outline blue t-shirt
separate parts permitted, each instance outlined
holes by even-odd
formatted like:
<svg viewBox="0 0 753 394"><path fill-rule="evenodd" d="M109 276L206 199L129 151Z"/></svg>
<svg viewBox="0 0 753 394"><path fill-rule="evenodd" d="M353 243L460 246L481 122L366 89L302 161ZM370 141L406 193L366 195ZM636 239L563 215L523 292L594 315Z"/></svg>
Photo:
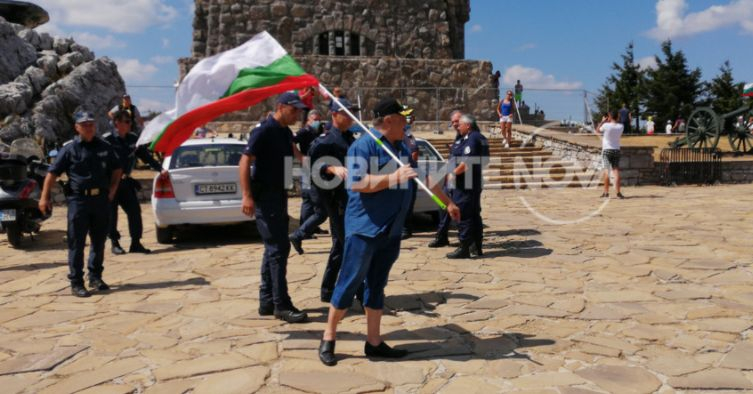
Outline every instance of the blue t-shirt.
<svg viewBox="0 0 753 394"><path fill-rule="evenodd" d="M629 118L630 111L626 108L623 108L618 111L619 123L629 123L630 119Z"/></svg>
<svg viewBox="0 0 753 394"><path fill-rule="evenodd" d="M381 175L393 173L400 166L393 161L385 149L389 149L399 157L403 163L410 163L414 168L418 165L410 159L410 152L401 140L393 146L389 141L376 130L371 130L378 136L383 143L381 148L371 136L365 135L354 142L349 149L346 164L348 171L348 181L346 185L348 193L348 202L345 213L345 236L356 234L369 237L374 237L386 233L391 238L400 236L410 203L412 191L416 186L414 180L402 184L398 187L385 189L374 193L360 193L352 190L352 184L361 181L365 175Z"/></svg>
<svg viewBox="0 0 753 394"><path fill-rule="evenodd" d="M500 101L500 111L502 116L510 116L512 107L512 103L510 102L505 103L503 100L501 103Z"/></svg>
<svg viewBox="0 0 753 394"><path fill-rule="evenodd" d="M287 127L283 127L271 116L270 116L256 128L252 130L248 143L243 153L255 157L253 172L251 176L252 180L272 189L285 189L285 160L292 160L293 154L293 140L292 131Z"/></svg>

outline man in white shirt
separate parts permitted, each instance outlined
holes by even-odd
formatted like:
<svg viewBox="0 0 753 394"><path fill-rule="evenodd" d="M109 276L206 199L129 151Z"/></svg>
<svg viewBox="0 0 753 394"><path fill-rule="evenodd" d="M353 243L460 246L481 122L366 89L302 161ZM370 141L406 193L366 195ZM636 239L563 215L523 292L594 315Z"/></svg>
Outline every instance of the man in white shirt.
<svg viewBox="0 0 753 394"><path fill-rule="evenodd" d="M595 134L602 136L602 155L604 166L604 174L603 179L604 187L604 191L601 198L609 198L610 169L615 173L615 188L618 198L623 199L624 197L621 193L621 181L619 168L620 156L620 139L624 130L624 126L619 123L616 111L609 111L607 116L603 117L601 122L595 130Z"/></svg>

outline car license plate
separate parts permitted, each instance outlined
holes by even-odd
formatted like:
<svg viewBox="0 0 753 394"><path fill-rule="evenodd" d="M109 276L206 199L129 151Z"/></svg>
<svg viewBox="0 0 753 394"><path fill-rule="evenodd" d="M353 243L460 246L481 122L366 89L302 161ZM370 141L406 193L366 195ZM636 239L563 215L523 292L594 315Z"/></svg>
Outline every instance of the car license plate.
<svg viewBox="0 0 753 394"><path fill-rule="evenodd" d="M16 219L16 210L14 209L9 209L7 210L0 210L0 221L15 221Z"/></svg>
<svg viewBox="0 0 753 394"><path fill-rule="evenodd" d="M195 186L195 194L199 195L212 194L235 194L237 190L237 185L234 183L222 183L218 184L199 184Z"/></svg>

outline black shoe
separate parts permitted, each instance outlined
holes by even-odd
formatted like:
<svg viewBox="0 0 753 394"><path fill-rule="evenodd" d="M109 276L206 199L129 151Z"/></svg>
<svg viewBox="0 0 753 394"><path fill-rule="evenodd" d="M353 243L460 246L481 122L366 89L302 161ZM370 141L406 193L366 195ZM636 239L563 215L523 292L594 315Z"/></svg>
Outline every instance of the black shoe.
<svg viewBox="0 0 753 394"><path fill-rule="evenodd" d="M112 246L111 250L113 254L117 255L121 255L126 254L125 250L121 247L118 241L112 241Z"/></svg>
<svg viewBox="0 0 753 394"><path fill-rule="evenodd" d="M90 275L89 282L89 288L99 291L105 291L110 290L110 287L99 277L91 277Z"/></svg>
<svg viewBox="0 0 753 394"><path fill-rule="evenodd" d="M384 342L381 342L378 346L374 346L368 342L365 342L364 351L367 357L390 358L401 358L407 355L407 351L403 349L394 349L389 346Z"/></svg>
<svg viewBox="0 0 753 394"><path fill-rule="evenodd" d="M452 259L466 259L471 258L470 251L470 249L468 245L462 245L459 247L454 251L446 255L447 258Z"/></svg>
<svg viewBox="0 0 753 394"><path fill-rule="evenodd" d="M258 309L258 314L261 316L272 316L274 313L274 305L272 304L260 304L259 308Z"/></svg>
<svg viewBox="0 0 753 394"><path fill-rule="evenodd" d="M330 341L322 340L318 352L320 361L325 365L329 366L333 366L337 364L337 360L334 353L335 349L335 340Z"/></svg>
<svg viewBox="0 0 753 394"><path fill-rule="evenodd" d="M617 193L617 197L620 199L624 199L625 198L621 193Z"/></svg>
<svg viewBox="0 0 753 394"><path fill-rule="evenodd" d="M304 254L304 251L302 247L302 243L300 239L296 238L294 234L290 234L289 236L289 240L291 244L298 254L300 255Z"/></svg>
<svg viewBox="0 0 753 394"><path fill-rule="evenodd" d="M609 198L609 193L604 193L599 197L602 198Z"/></svg>
<svg viewBox="0 0 753 394"><path fill-rule="evenodd" d="M437 248L447 246L449 246L449 241L447 237L438 237L431 241L428 245L429 248Z"/></svg>
<svg viewBox="0 0 753 394"><path fill-rule="evenodd" d="M129 248L129 253L137 253L150 254L151 250L148 249L143 246L140 242L135 242L137 243L132 243L130 247Z"/></svg>
<svg viewBox="0 0 753 394"><path fill-rule="evenodd" d="M274 315L277 319L285 321L289 323L300 323L306 321L308 317L306 313L300 311L294 307L290 307L289 309L281 310L274 309Z"/></svg>
<svg viewBox="0 0 753 394"><path fill-rule="evenodd" d="M469 251L470 257L482 257L483 255L482 247L480 242L475 242L469 247Z"/></svg>
<svg viewBox="0 0 753 394"><path fill-rule="evenodd" d="M71 292L74 296L83 298L90 297L91 293L85 288L83 284L72 284L71 287Z"/></svg>

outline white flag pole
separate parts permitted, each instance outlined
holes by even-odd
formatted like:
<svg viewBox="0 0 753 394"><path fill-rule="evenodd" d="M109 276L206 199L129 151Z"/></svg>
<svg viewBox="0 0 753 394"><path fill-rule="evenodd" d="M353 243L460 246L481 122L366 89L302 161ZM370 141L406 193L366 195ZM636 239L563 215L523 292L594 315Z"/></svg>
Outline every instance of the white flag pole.
<svg viewBox="0 0 753 394"><path fill-rule="evenodd" d="M383 146L383 142L378 137L372 133L370 129L365 126L348 108L344 107L337 97L336 97L330 92L320 83L319 88L326 92L329 97L343 110L380 146L384 149L393 160L402 166L404 163L389 149ZM446 210L447 206L417 177L413 179L419 187L424 190L441 209Z"/></svg>

